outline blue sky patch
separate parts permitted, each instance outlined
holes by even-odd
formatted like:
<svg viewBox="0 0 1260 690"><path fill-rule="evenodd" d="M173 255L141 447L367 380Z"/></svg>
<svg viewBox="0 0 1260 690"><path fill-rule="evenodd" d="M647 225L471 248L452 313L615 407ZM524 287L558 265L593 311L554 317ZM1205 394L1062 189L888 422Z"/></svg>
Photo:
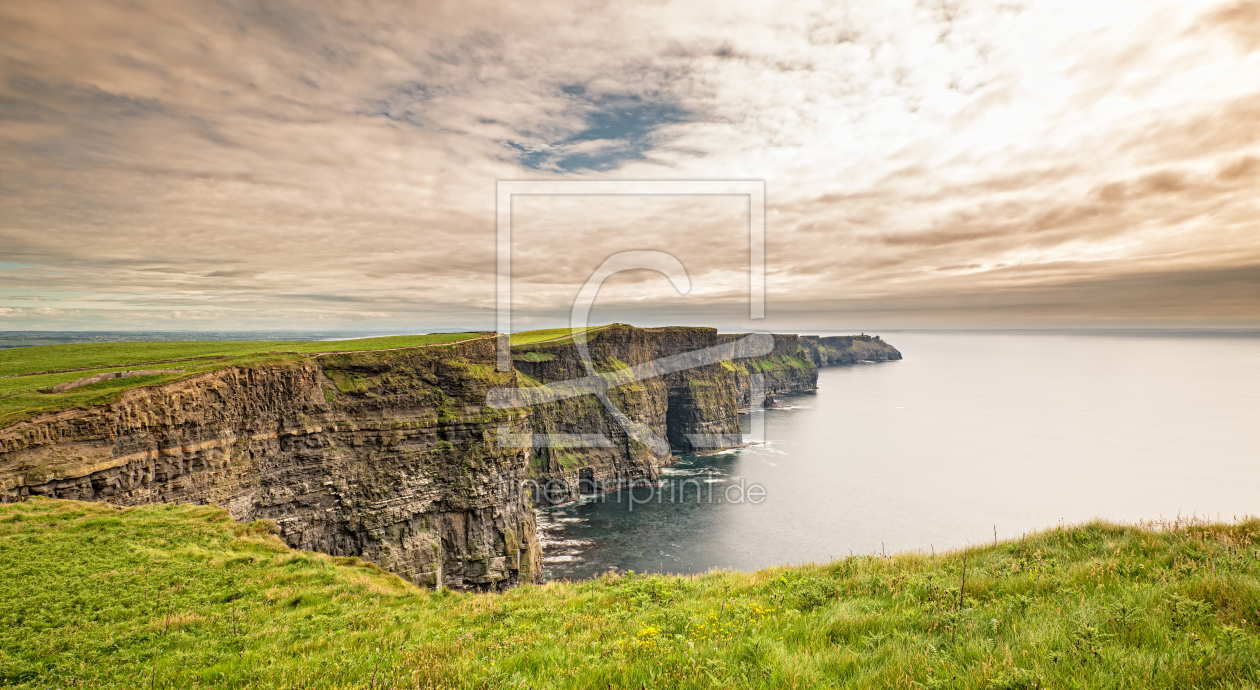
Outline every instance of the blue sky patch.
<svg viewBox="0 0 1260 690"><path fill-rule="evenodd" d="M615 169L630 161L646 159L646 155L656 144L654 135L664 125L688 121L692 113L670 101L637 95L588 95L586 88L579 84L561 86L561 90L580 112L584 127L561 137L533 136L546 142L543 146L530 146L518 141L509 141L505 144L514 150L516 159L526 167L534 169L559 169L570 172L583 170L604 171Z"/></svg>

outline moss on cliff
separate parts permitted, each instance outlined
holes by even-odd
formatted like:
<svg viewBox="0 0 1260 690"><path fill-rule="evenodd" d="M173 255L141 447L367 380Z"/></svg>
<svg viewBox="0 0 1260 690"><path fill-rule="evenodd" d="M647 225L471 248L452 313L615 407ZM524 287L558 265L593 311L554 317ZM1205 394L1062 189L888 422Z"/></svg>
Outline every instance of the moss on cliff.
<svg viewBox="0 0 1260 690"><path fill-rule="evenodd" d="M759 373L763 373L787 369L809 370L814 369L815 365L801 356L789 355L778 355L747 360L746 366Z"/></svg>
<svg viewBox="0 0 1260 690"><path fill-rule="evenodd" d="M556 355L552 353L547 353L541 352L532 351L521 354L514 354L513 359L517 361L534 362L540 362L549 361L555 359Z"/></svg>
<svg viewBox="0 0 1260 690"><path fill-rule="evenodd" d="M734 373L743 374L748 374L748 371L746 367L738 362L728 360L724 360L720 362L720 364L724 370Z"/></svg>

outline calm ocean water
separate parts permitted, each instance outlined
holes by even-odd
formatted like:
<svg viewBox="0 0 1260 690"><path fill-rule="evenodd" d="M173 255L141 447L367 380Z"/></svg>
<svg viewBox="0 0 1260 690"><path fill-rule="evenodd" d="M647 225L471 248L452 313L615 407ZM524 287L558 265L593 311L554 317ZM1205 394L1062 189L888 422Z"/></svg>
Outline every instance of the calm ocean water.
<svg viewBox="0 0 1260 690"><path fill-rule="evenodd" d="M589 577L614 567L642 572L701 572L714 568L753 570L771 565L830 560L847 554L952 548L1001 538L1097 517L1125 521L1195 515L1225 519L1260 513L1260 338L905 332L884 336L906 356L902 362L821 369L818 391L779 397L785 408L763 411L765 445L703 458L683 458L658 492L616 493L587 502L540 511L549 578Z"/></svg>

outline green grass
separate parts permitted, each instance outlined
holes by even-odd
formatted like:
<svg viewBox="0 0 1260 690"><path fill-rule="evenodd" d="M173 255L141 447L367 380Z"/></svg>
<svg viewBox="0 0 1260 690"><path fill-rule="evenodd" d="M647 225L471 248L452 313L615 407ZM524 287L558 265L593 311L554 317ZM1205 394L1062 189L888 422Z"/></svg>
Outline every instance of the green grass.
<svg viewBox="0 0 1260 690"><path fill-rule="evenodd" d="M225 359L207 360L155 366L144 368L183 368L185 373L178 373L113 379L55 394L38 393L36 389L106 371L120 371L126 367L111 367L80 372L0 379L0 429L40 414L78 407L87 407L116 401L124 391L144 386L164 384L229 366L290 365L301 360L301 355L289 354L261 354L238 356Z"/></svg>
<svg viewBox="0 0 1260 690"><path fill-rule="evenodd" d="M964 554L855 557L822 565L681 577L631 576L523 587L498 596L423 592L362 562L288 550L261 524L235 525L216 507L159 505L121 510L107 505L38 499L0 507L0 680L21 687L183 688L201 686L240 688L708 688L712 687L1005 688L1254 688L1260 679L1260 520L1229 524L1182 523L1153 529L1100 523L1053 531L966 551L966 585L959 600Z"/></svg>
<svg viewBox="0 0 1260 690"><path fill-rule="evenodd" d="M351 350L379 350L441 344L478 337L479 332L369 338L340 341L307 341L123 342L41 346L0 350L0 376L9 376L0 379L0 429L41 413L113 402L125 390L142 386L162 384L230 366L252 366L301 362L301 355ZM36 390L98 373L134 369L184 369L185 373L115 379L56 394L41 394ZM224 358L129 367L137 363L191 357L220 357ZM29 376L10 376L12 374L63 369L81 369L91 366L88 370Z"/></svg>
<svg viewBox="0 0 1260 690"><path fill-rule="evenodd" d="M610 327L607 325L582 329L572 329L568 328L546 329L520 332L511 334L510 341L512 346L517 346L541 343L556 344L571 342L574 334L584 332L593 333Z"/></svg>
<svg viewBox="0 0 1260 690"><path fill-rule="evenodd" d="M436 334L380 337L337 341L212 341L91 343L0 349L0 376L29 372L88 367L118 367L139 362L214 356L238 356L274 352L318 353L351 350L373 350L436 344L477 337L480 333L446 333Z"/></svg>

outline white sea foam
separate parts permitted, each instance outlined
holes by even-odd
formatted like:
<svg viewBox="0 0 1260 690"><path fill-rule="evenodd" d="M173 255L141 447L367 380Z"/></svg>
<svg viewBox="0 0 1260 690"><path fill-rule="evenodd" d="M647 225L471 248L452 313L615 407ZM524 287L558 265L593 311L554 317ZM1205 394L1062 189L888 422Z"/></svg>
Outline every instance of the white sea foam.
<svg viewBox="0 0 1260 690"><path fill-rule="evenodd" d="M540 537L540 544L545 548L551 548L556 549L564 547L573 548L578 548L592 545L593 541L578 539L557 539L544 537Z"/></svg>

